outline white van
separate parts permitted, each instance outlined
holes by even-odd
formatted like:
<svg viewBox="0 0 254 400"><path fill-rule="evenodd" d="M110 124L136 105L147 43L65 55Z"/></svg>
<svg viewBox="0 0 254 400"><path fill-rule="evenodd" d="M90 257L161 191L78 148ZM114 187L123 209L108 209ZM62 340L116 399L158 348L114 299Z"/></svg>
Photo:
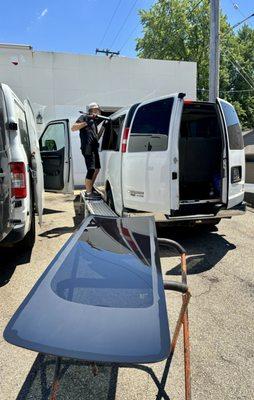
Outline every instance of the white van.
<svg viewBox="0 0 254 400"><path fill-rule="evenodd" d="M172 222L183 221L218 223L222 218L244 213L245 209L244 197L245 161L242 133L236 111L232 105L220 98L214 103L184 100L185 94L179 93L147 101L119 111L111 116L112 124L106 129L101 141L100 149L102 169L97 184L103 187L106 200L119 215L131 210L152 212L160 215L159 220Z"/></svg>
<svg viewBox="0 0 254 400"><path fill-rule="evenodd" d="M39 216L39 222L41 223L43 207L43 175L39 147L33 113L28 100L22 103L11 89L6 84L0 84L0 190L0 243L6 245L11 245L15 243L20 242L24 248L31 248L35 240L35 211Z"/></svg>
<svg viewBox="0 0 254 400"><path fill-rule="evenodd" d="M97 187L118 215L139 211L151 212L157 215L161 221L170 222L186 221L216 224L223 218L228 218L245 212L244 193L245 169L245 160L242 134L237 115L233 106L220 98L214 103L185 100L183 92L143 102L121 110L111 115L111 121L100 140L101 171L96 182ZM68 120L49 121L40 139L41 154L44 167L45 188L51 190L56 189L68 191L72 188L72 153L75 172L75 165L82 163L84 180L86 174L84 161L81 155L78 133L70 133Z"/></svg>
<svg viewBox="0 0 254 400"><path fill-rule="evenodd" d="M3 245L12 245L18 243L24 248L32 248L35 240L35 213L37 213L39 218L39 223L42 223L44 181L44 177L36 126L32 109L28 100L26 100L22 103L12 90L6 84L0 84L0 243ZM51 151L50 156L46 157L48 163L44 166L46 187L53 190L65 191L67 186L62 185L63 174L68 175L71 167L71 163L68 159L68 165L66 164L65 153L65 138L68 142L69 137L63 121L62 125L66 131L66 137L63 135L63 148L59 150L58 155ZM44 136L44 144L50 144L47 140L48 128L47 132ZM55 141L52 146L60 146L60 138ZM72 179L71 175L67 177L71 183ZM50 171L50 178L47 174L48 168ZM43 158L46 152L42 149ZM53 164L54 168L50 168ZM60 163L57 161L61 159Z"/></svg>

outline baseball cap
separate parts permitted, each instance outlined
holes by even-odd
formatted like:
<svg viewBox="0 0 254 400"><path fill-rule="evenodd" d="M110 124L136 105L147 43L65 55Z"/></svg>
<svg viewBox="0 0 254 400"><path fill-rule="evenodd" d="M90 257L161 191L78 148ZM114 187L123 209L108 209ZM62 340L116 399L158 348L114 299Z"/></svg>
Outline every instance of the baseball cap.
<svg viewBox="0 0 254 400"><path fill-rule="evenodd" d="M97 109L95 108L100 109L99 105L95 102L93 102L89 104L88 109L88 110L93 109Z"/></svg>

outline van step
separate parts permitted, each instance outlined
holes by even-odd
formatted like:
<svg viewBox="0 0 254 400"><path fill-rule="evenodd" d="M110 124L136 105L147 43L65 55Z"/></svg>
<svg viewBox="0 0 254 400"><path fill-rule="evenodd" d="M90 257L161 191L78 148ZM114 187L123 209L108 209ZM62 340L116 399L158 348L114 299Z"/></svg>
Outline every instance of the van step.
<svg viewBox="0 0 254 400"><path fill-rule="evenodd" d="M117 216L117 214L101 199L93 201L85 199L85 191L81 191L80 197L84 203L85 208L89 213L93 215L112 216Z"/></svg>

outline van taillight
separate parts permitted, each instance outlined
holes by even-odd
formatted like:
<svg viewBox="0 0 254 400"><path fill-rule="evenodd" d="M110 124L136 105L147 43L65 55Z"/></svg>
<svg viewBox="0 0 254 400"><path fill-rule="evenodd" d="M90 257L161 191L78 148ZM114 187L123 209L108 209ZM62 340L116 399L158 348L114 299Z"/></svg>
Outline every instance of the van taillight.
<svg viewBox="0 0 254 400"><path fill-rule="evenodd" d="M11 170L11 174L12 178L11 177L12 187L12 196L13 196L17 199L25 198L27 196L26 177L26 173L25 164L22 162L14 162L10 163Z"/></svg>
<svg viewBox="0 0 254 400"><path fill-rule="evenodd" d="M125 128L124 130L122 142L121 151L123 153L125 153L127 149L127 143L130 129L129 128Z"/></svg>
<svg viewBox="0 0 254 400"><path fill-rule="evenodd" d="M189 99L185 99L184 102L185 105L192 104L193 102L193 100Z"/></svg>

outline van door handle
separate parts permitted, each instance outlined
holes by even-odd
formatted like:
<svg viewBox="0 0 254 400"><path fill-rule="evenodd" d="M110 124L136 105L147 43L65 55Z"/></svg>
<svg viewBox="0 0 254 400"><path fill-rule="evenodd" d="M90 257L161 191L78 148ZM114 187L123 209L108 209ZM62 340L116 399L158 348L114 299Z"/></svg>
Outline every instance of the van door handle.
<svg viewBox="0 0 254 400"><path fill-rule="evenodd" d="M177 172L172 172L172 180L176 180L177 178Z"/></svg>
<svg viewBox="0 0 254 400"><path fill-rule="evenodd" d="M151 151L152 150L152 146L150 142L148 142L147 149L147 151Z"/></svg>

